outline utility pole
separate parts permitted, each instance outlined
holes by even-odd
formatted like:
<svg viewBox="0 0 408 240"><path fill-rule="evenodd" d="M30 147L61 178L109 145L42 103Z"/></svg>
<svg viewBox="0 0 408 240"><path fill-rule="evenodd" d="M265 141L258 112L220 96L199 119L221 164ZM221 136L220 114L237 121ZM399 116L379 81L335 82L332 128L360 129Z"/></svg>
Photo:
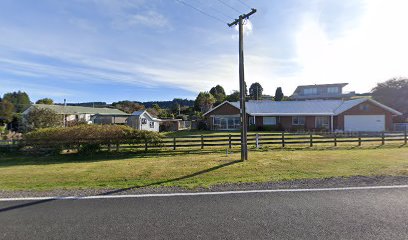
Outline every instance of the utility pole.
<svg viewBox="0 0 408 240"><path fill-rule="evenodd" d="M248 160L247 137L247 128L248 126L247 121L245 101L246 101L245 87L244 64L243 41L243 23L244 19L248 19L250 16L256 12L256 9L252 8L251 12L241 15L233 22L228 24L229 27L232 27L238 24L239 30L239 63L240 97L240 109L241 131L241 161Z"/></svg>

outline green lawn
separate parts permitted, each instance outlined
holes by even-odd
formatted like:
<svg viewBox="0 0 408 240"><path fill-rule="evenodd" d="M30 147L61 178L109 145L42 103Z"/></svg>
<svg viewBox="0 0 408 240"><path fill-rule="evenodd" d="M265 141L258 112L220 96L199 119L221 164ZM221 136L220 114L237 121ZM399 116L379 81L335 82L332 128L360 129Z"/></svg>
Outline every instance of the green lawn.
<svg viewBox="0 0 408 240"><path fill-rule="evenodd" d="M225 152L207 153L199 151L189 152L176 152L158 153L149 155L112 154L103 153L88 157L77 155L68 155L41 157L22 156L10 154L0 154L0 190L35 190L101 188L121 188L143 186L177 186L189 188L209 186L222 183L259 182L277 181L312 178L320 178L361 175L365 176L376 175L408 175L408 147L380 148L330 150L308 150L292 151L288 150L250 151L248 162L237 162L240 156L237 150L232 155L226 156Z"/></svg>

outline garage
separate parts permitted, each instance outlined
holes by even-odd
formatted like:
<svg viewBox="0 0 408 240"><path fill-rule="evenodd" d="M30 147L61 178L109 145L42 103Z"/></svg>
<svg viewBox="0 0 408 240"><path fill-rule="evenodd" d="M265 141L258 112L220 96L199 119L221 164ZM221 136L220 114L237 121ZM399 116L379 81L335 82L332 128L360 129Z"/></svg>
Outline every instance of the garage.
<svg viewBox="0 0 408 240"><path fill-rule="evenodd" d="M361 131L378 132L385 131L385 115L345 115L344 119L344 123L345 131Z"/></svg>

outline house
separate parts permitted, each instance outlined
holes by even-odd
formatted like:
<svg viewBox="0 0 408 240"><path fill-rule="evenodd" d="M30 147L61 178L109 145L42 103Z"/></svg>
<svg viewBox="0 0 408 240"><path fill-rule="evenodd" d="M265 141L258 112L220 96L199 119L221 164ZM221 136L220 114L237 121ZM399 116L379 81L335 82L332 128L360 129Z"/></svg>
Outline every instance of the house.
<svg viewBox="0 0 408 240"><path fill-rule="evenodd" d="M246 103L246 107L248 122L250 126L254 126L258 129L277 128L281 128L287 131L308 130L351 131L389 131L393 130L393 116L401 115L401 113L376 101L366 98L350 100L319 100L297 101L285 101L279 102L266 100L264 101L250 101ZM207 112L203 115L207 121L207 125L213 130L236 130L240 128L240 113L239 102L230 102L226 101Z"/></svg>
<svg viewBox="0 0 408 240"><path fill-rule="evenodd" d="M335 84L310 85L298 86L290 98L292 100L302 100L331 99L349 99L354 96L355 96L355 92L344 93L343 88L349 84L347 83L337 83Z"/></svg>
<svg viewBox="0 0 408 240"><path fill-rule="evenodd" d="M55 105L37 104L33 104L27 109L22 113L24 118L27 114L35 108L44 109L48 109L53 111L60 115L66 125L71 122L80 121L84 121L90 123L94 123L95 119L98 119L98 116L123 116L127 115L126 113L121 111L117 109L107 108L98 108L75 106ZM103 123L108 124L112 124L115 122L112 122L113 118L109 121L107 120Z"/></svg>
<svg viewBox="0 0 408 240"><path fill-rule="evenodd" d="M132 115L128 117L127 122L126 120L127 125L139 130L143 130L159 132L159 124L161 120L150 115L147 111L148 110L138 110L140 111L135 111Z"/></svg>
<svg viewBox="0 0 408 240"><path fill-rule="evenodd" d="M160 128L159 126L160 131L176 131L192 129L191 128L192 121L185 121L182 119L161 119L160 122Z"/></svg>

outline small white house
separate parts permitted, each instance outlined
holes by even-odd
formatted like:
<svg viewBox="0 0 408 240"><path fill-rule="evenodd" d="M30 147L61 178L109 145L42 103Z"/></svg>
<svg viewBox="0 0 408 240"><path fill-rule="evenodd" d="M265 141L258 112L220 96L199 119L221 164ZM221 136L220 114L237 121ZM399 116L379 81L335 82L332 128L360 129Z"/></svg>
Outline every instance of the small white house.
<svg viewBox="0 0 408 240"><path fill-rule="evenodd" d="M161 120L156 118L152 116L145 110L141 110L139 111L133 112L131 116L128 117L127 121L127 125L139 130L145 130L150 131L159 132L159 124Z"/></svg>

